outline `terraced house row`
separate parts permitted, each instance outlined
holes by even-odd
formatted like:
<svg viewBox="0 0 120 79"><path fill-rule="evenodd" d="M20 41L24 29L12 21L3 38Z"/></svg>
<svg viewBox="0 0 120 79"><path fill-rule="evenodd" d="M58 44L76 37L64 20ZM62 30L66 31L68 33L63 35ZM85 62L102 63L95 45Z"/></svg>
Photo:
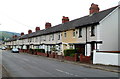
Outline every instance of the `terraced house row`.
<svg viewBox="0 0 120 79"><path fill-rule="evenodd" d="M21 36L17 37L18 36L13 36L15 37L11 39L6 41L5 44L8 48L12 48L16 47L22 49L45 49L45 53L54 51L52 50L54 49L58 55L65 54L62 52L66 49L77 49L79 53L81 53L86 56L92 56L93 50L104 51L120 51L120 21L120 7L119 5L102 11L98 11L100 10L98 5L93 3L92 3L90 8L89 9L89 15L79 18L75 19L70 21L68 17L63 16L61 24L54 26L52 26L52 24L48 22L45 25L45 29L41 30L40 31L40 27L36 27L35 30L35 32L32 32L32 30L28 30L28 34L21 33Z"/></svg>

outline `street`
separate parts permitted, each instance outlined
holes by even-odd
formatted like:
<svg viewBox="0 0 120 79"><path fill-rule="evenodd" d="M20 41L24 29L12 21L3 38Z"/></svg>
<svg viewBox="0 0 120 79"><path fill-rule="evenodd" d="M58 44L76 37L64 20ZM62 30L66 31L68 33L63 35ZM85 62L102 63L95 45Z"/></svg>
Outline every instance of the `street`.
<svg viewBox="0 0 120 79"><path fill-rule="evenodd" d="M54 60L50 58L39 56L29 54L21 53L11 53L11 51L3 50L2 53L2 63L5 68L12 77L118 77L118 73L111 72L95 69L85 67L81 66L68 63L62 62L55 60Z"/></svg>

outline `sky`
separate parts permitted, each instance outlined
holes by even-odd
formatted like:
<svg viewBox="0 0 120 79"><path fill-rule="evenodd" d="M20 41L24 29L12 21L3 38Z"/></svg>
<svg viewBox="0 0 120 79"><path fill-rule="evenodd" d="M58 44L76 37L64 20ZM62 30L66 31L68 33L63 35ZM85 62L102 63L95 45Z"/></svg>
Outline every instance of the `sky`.
<svg viewBox="0 0 120 79"><path fill-rule="evenodd" d="M45 28L45 24L46 22L50 22L52 25L53 26L57 25L62 23L62 16L64 16L69 17L70 21L84 16L89 15L89 9L92 3L98 4L100 9L100 11L113 7L118 5L118 3L120 0L0 0L0 31L7 31L20 33L23 32L26 34L27 34L29 29L30 29L34 32L35 31L35 27L40 27L41 30Z"/></svg>

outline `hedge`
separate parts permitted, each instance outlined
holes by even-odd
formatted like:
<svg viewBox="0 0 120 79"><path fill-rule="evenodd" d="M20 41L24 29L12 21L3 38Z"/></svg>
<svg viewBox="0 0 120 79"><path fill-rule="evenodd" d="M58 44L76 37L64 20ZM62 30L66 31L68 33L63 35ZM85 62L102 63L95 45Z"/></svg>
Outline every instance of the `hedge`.
<svg viewBox="0 0 120 79"><path fill-rule="evenodd" d="M30 48L29 53L33 54L35 52L33 51L35 50L31 49Z"/></svg>
<svg viewBox="0 0 120 79"><path fill-rule="evenodd" d="M45 53L45 49L34 49L38 52Z"/></svg>
<svg viewBox="0 0 120 79"><path fill-rule="evenodd" d="M74 53L77 53L76 49L65 49L64 52L64 56L70 56L72 57L76 54Z"/></svg>

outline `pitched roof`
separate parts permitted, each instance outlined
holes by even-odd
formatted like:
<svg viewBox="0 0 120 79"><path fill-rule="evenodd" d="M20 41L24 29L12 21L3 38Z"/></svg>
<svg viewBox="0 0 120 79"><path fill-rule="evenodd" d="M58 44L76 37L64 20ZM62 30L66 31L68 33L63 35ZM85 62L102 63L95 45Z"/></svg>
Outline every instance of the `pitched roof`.
<svg viewBox="0 0 120 79"><path fill-rule="evenodd" d="M12 38L8 40L5 40L5 42L15 41L21 37L19 35L18 37Z"/></svg>
<svg viewBox="0 0 120 79"><path fill-rule="evenodd" d="M103 19L116 8L119 6L117 6L103 11L101 11L98 13L93 13L95 14L85 16L71 21L61 24L55 26L47 29L42 30L35 32L34 32L30 34L23 35L20 39L23 39L33 37L47 34L52 33L64 31L77 28L80 27L87 26L88 25L99 24L99 22Z"/></svg>

